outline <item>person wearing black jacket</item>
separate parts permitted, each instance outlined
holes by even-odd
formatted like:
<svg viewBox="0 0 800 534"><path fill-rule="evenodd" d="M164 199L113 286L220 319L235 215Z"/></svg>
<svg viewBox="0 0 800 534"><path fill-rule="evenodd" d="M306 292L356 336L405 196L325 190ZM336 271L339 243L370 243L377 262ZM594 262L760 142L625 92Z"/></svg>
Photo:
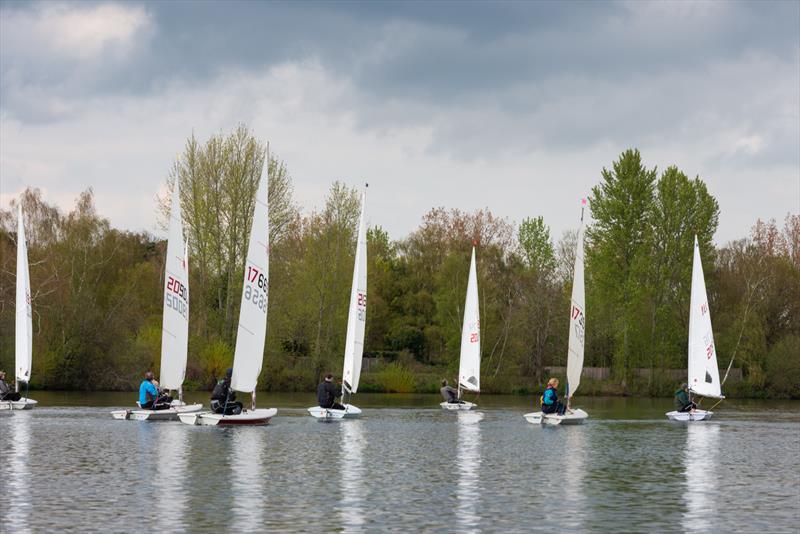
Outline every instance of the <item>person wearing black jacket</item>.
<svg viewBox="0 0 800 534"><path fill-rule="evenodd" d="M21 395L17 392L12 391L9 385L5 381L5 372L0 370L0 400L13 401L18 401L21 399Z"/></svg>
<svg viewBox="0 0 800 534"><path fill-rule="evenodd" d="M328 373L322 383L320 383L317 389L317 396L320 408L324 408L340 410L344 410L345 408L342 404L335 402L335 398L339 395L339 391L333 382L333 375Z"/></svg>
<svg viewBox="0 0 800 534"><path fill-rule="evenodd" d="M240 402L235 401L235 392L230 389L232 373L232 367L226 370L226 377L218 382L214 388L211 398L211 408L214 413L229 415L237 415L241 413L244 405Z"/></svg>

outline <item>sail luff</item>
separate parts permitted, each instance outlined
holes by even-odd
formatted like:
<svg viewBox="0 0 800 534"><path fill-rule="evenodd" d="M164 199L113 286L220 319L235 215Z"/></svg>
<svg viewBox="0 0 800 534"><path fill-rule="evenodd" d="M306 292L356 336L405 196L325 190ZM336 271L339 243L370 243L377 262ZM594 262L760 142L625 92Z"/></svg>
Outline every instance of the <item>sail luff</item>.
<svg viewBox="0 0 800 534"><path fill-rule="evenodd" d="M162 388L177 390L181 388L185 375L188 345L189 296L187 255L184 240L180 205L179 186L176 180L172 196L165 267L161 359L160 379Z"/></svg>
<svg viewBox="0 0 800 534"><path fill-rule="evenodd" d="M721 387L711 320L698 242L695 235L690 306L688 350L688 382L690 390L697 395L709 397L721 397Z"/></svg>
<svg viewBox="0 0 800 534"><path fill-rule="evenodd" d="M367 250L365 213L366 191L363 191L361 202L361 210L359 218L357 242L350 301L344 358L342 383L344 392L356 393L359 383L362 364L365 331L367 296Z"/></svg>
<svg viewBox="0 0 800 534"><path fill-rule="evenodd" d="M15 354L15 375L17 382L30 382L32 361L32 314L30 281L27 248L22 209L21 204L18 208L17 257L16 288Z"/></svg>
<svg viewBox="0 0 800 534"><path fill-rule="evenodd" d="M460 354L459 379L459 388L475 392L480 392L480 319L476 267L475 246L472 251L465 303Z"/></svg>
<svg viewBox="0 0 800 534"><path fill-rule="evenodd" d="M585 339L585 329L586 323L585 310L584 262L583 223L578 230L571 300L567 368L567 379L568 383L567 394L570 399L578 389L584 361Z"/></svg>
<svg viewBox="0 0 800 534"><path fill-rule="evenodd" d="M237 391L250 393L255 390L262 365L267 323L269 243L268 192L268 176L263 170L257 190L245 266L243 288L237 334L231 387ZM264 168L266 169L268 158L265 158Z"/></svg>

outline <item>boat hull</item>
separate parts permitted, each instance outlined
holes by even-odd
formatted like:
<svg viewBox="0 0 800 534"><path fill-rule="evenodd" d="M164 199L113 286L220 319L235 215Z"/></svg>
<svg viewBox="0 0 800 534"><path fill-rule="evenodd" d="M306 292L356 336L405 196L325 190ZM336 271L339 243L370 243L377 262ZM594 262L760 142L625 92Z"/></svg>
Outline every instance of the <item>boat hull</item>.
<svg viewBox="0 0 800 534"><path fill-rule="evenodd" d="M345 408L344 410L340 410L328 408L322 408L318 406L307 408L309 414L319 420L334 420L352 418L356 418L360 416L362 412L359 408L351 404L344 404Z"/></svg>
<svg viewBox="0 0 800 534"><path fill-rule="evenodd" d="M477 407L477 405L471 402L455 403L443 402L439 404L444 410L449 411L467 411Z"/></svg>
<svg viewBox="0 0 800 534"><path fill-rule="evenodd" d="M276 415L277 409L273 408L265 409L245 410L241 414L233 415L225 415L208 412L180 413L178 417L182 422L190 425L211 426L244 426L265 425L270 423L270 419Z"/></svg>
<svg viewBox="0 0 800 534"><path fill-rule="evenodd" d="M29 410L34 408L38 403L38 401L23 397L17 401L0 401L0 410Z"/></svg>
<svg viewBox="0 0 800 534"><path fill-rule="evenodd" d="M188 405L184 404L177 404L177 400L169 409L163 410L146 410L140 409L118 410L110 412L114 419L123 420L150 421L157 421L178 420L180 414L199 412L203 407L202 403Z"/></svg>
<svg viewBox="0 0 800 534"><path fill-rule="evenodd" d="M676 421L688 422L709 420L712 416L714 412L696 409L690 412L679 412L675 411L667 412L666 415L669 420Z"/></svg>
<svg viewBox="0 0 800 534"><path fill-rule="evenodd" d="M572 425L583 424L588 417L588 413L581 409L572 409L563 415L549 414L543 414L541 411L524 414L524 418L530 423L534 424L557 425Z"/></svg>

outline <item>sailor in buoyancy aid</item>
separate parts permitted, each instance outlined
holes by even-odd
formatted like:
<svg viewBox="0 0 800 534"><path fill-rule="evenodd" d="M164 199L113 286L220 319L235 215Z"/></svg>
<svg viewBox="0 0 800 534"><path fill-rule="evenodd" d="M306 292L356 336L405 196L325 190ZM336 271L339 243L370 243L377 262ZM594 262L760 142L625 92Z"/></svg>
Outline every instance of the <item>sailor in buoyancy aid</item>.
<svg viewBox="0 0 800 534"><path fill-rule="evenodd" d="M558 401L557 389L560 381L556 378L552 378L548 381L548 385L540 399L542 413L547 414L551 414L564 415L566 408L564 404Z"/></svg>
<svg viewBox="0 0 800 534"><path fill-rule="evenodd" d="M235 401L235 392L230 388L232 373L232 368L227 369L225 378L218 381L213 390L211 397L211 408L214 413L229 415L237 415L241 413L243 408L243 403Z"/></svg>

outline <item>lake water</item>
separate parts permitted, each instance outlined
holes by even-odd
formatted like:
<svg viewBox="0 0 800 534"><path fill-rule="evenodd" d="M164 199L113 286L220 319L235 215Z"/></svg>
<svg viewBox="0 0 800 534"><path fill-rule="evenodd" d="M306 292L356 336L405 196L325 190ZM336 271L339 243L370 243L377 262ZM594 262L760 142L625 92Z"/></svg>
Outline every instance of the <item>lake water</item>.
<svg viewBox="0 0 800 534"><path fill-rule="evenodd" d="M439 398L429 395L357 395L354 402L365 411L362 419L320 423L306 414L314 395L260 394L259 406L280 409L270 426L245 428L190 427L177 422L154 423L112 420L109 408L129 406L133 394L35 393L41 406L29 412L0 412L0 532L191 532L334 531L357 532L798 532L800 511L800 402L723 402L712 421L692 424L668 422L663 414L671 409L671 400L586 398L575 403L591 414L584 426L543 428L526 423L521 414L531 410L531 399L507 396L481 396L477 412L447 413L438 407ZM187 399L207 402L207 394L192 394Z"/></svg>

